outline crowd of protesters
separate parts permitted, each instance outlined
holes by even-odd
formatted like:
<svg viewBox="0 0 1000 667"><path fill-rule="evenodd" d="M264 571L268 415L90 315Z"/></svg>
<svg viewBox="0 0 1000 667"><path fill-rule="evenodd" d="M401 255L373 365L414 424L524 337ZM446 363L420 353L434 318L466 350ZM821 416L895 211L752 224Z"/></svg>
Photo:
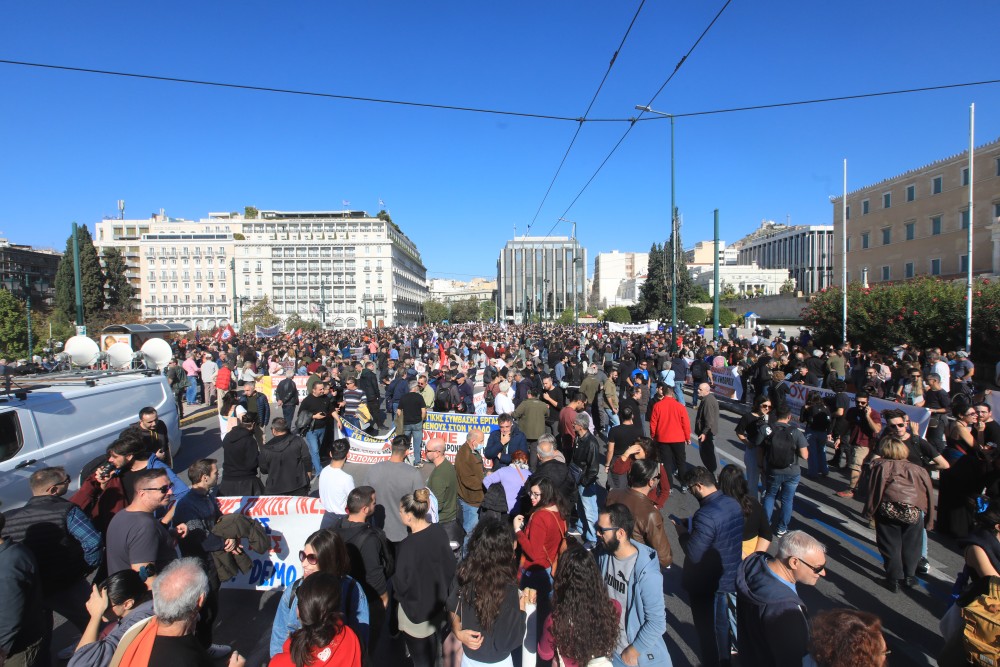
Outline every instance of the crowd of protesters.
<svg viewBox="0 0 1000 667"><path fill-rule="evenodd" d="M1000 429L966 354L898 347L885 353L867 352L860 345L816 346L806 330L791 340L764 329L707 340L703 330L615 333L596 327L473 325L293 333L269 339L238 335L173 340L175 355L165 372L180 409L208 405L218 414L223 460L199 459L179 477L171 470L165 428L153 409L137 406L138 420L107 448L108 462L89 473L79 491L65 500L73 472L49 467L31 474L32 501L0 516L0 586L9 601L0 617L0 664L48 665L60 657L77 666L245 663L244 656L212 641L222 582L233 576L232 563L260 540L254 526L222 518L216 495L315 495L326 511L321 528L297 546L303 576L285 589L270 627L270 665L393 664L386 647L401 640L410 664L513 665L525 649L543 664L671 665L662 577L674 562L669 533L675 533L684 552L682 582L690 605L702 665L882 665L888 654L878 618L864 611L838 609L810 617L796 587L813 585L825 574L826 548L816 537L790 527L799 480L844 468L846 485L837 495L854 503L874 528L889 592L912 586L927 569L927 529L962 539L969 582L960 589L958 610L982 580L1000 575ZM719 410L713 382L724 369L746 388L736 403L745 469L718 464ZM428 411L499 415L493 432L471 431L451 462L442 439L423 436ZM360 486L344 468L350 452L349 430L376 435L394 428L389 459L373 466ZM662 509L673 490L694 496L700 507L690 518L665 520ZM73 647L50 647L53 611L65 617L81 634ZM875 409L872 398L930 410L925 438L904 409ZM805 406L793 416L787 399L791 383L807 386ZM944 639L962 663L960 620L952 619ZM702 466L688 465L685 447L695 442ZM274 403L257 386L268 376ZM294 376L307 377L302 397Z"/></svg>

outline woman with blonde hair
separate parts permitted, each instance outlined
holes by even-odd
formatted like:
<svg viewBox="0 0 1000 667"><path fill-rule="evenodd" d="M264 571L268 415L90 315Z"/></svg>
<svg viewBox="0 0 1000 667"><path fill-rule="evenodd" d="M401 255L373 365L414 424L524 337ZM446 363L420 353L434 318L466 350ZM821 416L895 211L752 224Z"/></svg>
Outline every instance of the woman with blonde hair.
<svg viewBox="0 0 1000 667"><path fill-rule="evenodd" d="M873 460L868 490L868 498L862 515L875 519L876 542L885 564L887 590L897 592L900 584L908 588L914 585L916 568L920 558L922 533L921 520L929 530L934 520L931 479L924 468L907 460L909 450L903 442L891 436L882 440L879 450L880 458Z"/></svg>

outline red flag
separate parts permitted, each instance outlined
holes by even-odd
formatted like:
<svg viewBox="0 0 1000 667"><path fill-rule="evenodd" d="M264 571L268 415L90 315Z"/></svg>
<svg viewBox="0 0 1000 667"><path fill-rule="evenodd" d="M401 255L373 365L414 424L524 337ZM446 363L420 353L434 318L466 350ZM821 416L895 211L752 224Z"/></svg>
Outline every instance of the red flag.
<svg viewBox="0 0 1000 667"><path fill-rule="evenodd" d="M295 331L295 335L297 336L301 336L302 332L301 326L300 328L299 328Z"/></svg>
<svg viewBox="0 0 1000 667"><path fill-rule="evenodd" d="M216 339L221 342L224 341L228 341L230 338L235 337L236 333L232 326L227 324L225 328L221 329L216 336Z"/></svg>

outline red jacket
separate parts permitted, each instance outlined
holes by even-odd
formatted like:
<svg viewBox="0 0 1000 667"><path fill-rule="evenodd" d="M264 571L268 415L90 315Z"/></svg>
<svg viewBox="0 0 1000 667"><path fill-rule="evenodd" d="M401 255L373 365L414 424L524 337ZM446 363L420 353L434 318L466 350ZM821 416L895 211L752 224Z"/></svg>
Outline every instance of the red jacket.
<svg viewBox="0 0 1000 667"><path fill-rule="evenodd" d="M682 405L673 397L668 395L656 403L653 409L650 422L650 428L651 438L658 443L686 443L690 441L691 433L691 427L686 407Z"/></svg>
<svg viewBox="0 0 1000 667"><path fill-rule="evenodd" d="M348 626L344 625L330 643L323 647L310 650L311 658L307 664L311 667L361 667L361 650L359 641L356 635ZM268 667L296 667L290 654L291 637L284 642L282 652L271 658Z"/></svg>
<svg viewBox="0 0 1000 667"><path fill-rule="evenodd" d="M217 389L227 392L229 391L232 377L232 373L229 367L225 365L223 365L219 368L215 385Z"/></svg>
<svg viewBox="0 0 1000 667"><path fill-rule="evenodd" d="M117 474L109 480L106 486L102 491L95 474L91 474L81 485L80 489L70 498L70 502L79 507L91 520L95 528L104 535L113 516L127 505L121 478Z"/></svg>
<svg viewBox="0 0 1000 667"><path fill-rule="evenodd" d="M566 523L557 512L537 507L522 530L516 534L518 543L522 549L521 567L525 569L535 565L545 568L549 568L557 557L561 541L567 528Z"/></svg>

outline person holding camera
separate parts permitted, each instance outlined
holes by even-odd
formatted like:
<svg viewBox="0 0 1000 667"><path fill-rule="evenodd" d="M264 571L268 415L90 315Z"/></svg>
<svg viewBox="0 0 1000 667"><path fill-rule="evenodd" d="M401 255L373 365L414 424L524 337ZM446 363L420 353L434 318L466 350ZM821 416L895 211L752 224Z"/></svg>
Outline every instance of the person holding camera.
<svg viewBox="0 0 1000 667"><path fill-rule="evenodd" d="M840 497L853 498L860 478L862 465L868 456L871 448L876 442L879 434L882 429L880 413L872 408L870 404L870 395L866 392L862 391L855 394L855 407L848 409L846 416L850 429L849 451L848 458L850 470L850 479L849 488L835 493Z"/></svg>

